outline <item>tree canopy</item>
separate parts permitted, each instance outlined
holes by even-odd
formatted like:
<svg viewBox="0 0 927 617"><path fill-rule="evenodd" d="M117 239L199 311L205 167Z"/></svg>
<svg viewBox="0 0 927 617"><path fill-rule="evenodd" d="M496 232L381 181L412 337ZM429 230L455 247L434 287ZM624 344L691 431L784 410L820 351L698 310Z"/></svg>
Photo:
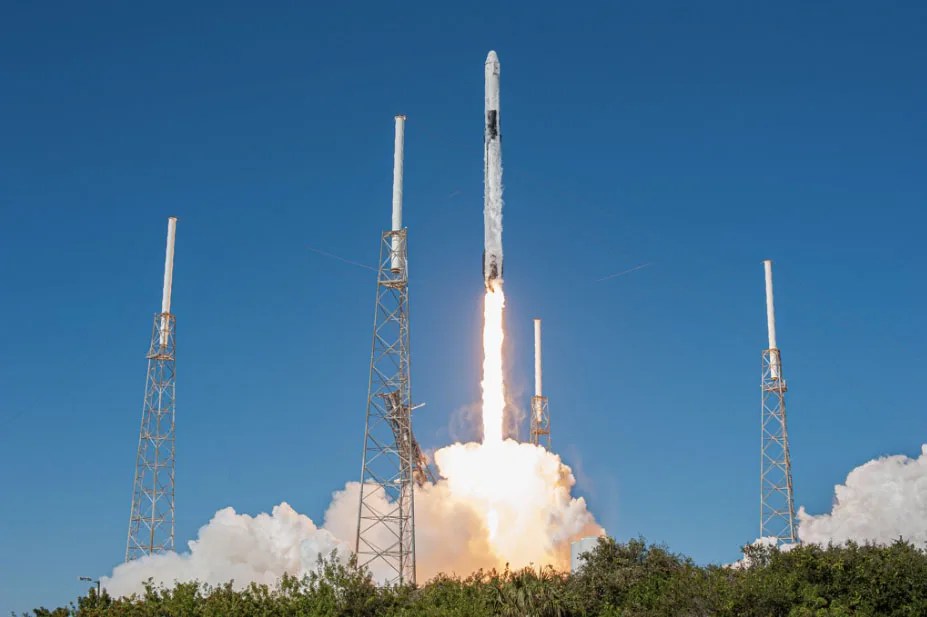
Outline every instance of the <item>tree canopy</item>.
<svg viewBox="0 0 927 617"><path fill-rule="evenodd" d="M771 547L745 546L745 560L733 566L699 566L689 558L638 538L625 543L602 537L595 548L583 556L583 566L573 575L548 568L477 572L463 578L441 575L419 586L377 587L369 573L352 562L345 565L333 557L319 560L316 569L304 578L285 577L275 587L253 584L242 590L234 590L231 582L214 587L194 582L180 583L170 588L149 583L142 594L118 599L92 589L72 605L52 610L38 608L23 617L343 617L420 616L443 617L519 616L556 617L584 616L647 617L820 617L879 616L918 617L927 615L927 552L900 539L890 546L848 544L840 546L803 545L784 551Z"/></svg>

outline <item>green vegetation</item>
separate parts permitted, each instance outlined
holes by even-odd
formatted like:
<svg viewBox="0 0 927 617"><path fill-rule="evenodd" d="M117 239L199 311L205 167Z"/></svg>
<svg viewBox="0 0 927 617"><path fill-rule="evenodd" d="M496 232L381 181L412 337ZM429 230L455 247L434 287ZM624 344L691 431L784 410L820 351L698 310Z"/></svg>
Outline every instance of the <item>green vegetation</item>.
<svg viewBox="0 0 927 617"><path fill-rule="evenodd" d="M229 585L212 587L186 582L171 589L149 586L143 595L120 599L97 595L95 589L68 608L34 610L34 617L224 617L421 616L444 617L508 616L565 617L569 616L766 617L927 616L927 552L900 540L888 547L852 544L836 547L801 546L787 552L763 547L748 547L745 568L699 567L688 558L636 539L624 544L605 538L587 555L581 572L571 575L547 569L476 573L466 578L440 576L419 587L377 588L368 573L352 564L343 565L332 559L320 561L316 570L302 580L286 577L276 589L256 584L237 592Z"/></svg>

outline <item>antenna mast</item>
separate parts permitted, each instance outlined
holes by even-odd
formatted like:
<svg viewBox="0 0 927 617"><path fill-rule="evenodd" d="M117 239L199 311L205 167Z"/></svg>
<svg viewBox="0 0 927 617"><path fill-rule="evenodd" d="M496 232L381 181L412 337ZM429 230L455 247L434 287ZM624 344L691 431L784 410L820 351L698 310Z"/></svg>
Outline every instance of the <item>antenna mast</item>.
<svg viewBox="0 0 927 617"><path fill-rule="evenodd" d="M382 233L381 239L363 455L357 532L355 550L359 565L369 567L377 578L387 584L416 583L414 513L414 486L425 482L428 473L425 459L412 433L407 242L407 229L402 227L402 194L404 130L405 116L397 115L395 119L395 138L392 213L392 229Z"/></svg>
<svg viewBox="0 0 927 617"><path fill-rule="evenodd" d="M786 416L786 400L787 385L782 372L781 351L777 348L771 260L764 260L765 273L767 317L769 348L762 352L762 373L761 384L762 398L761 417L760 536L774 538L777 545L798 542L795 520L791 466Z"/></svg>
<svg viewBox="0 0 927 617"><path fill-rule="evenodd" d="M541 320L536 318L534 322L535 346L535 394L531 400L531 417L530 434L532 443L551 449L551 442L550 419L548 405L548 398L542 394L542 359L541 336Z"/></svg>
<svg viewBox="0 0 927 617"><path fill-rule="evenodd" d="M174 550L175 408L175 317L170 311L175 235L177 218L169 217L161 312L155 315L148 355L148 365L134 480L125 558L127 562L142 556Z"/></svg>

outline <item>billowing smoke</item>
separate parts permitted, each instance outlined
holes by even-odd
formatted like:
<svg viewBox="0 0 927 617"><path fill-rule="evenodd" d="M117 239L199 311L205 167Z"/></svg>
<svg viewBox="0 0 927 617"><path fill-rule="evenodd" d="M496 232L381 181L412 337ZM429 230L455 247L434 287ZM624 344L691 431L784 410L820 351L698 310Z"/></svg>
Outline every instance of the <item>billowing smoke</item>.
<svg viewBox="0 0 927 617"><path fill-rule="evenodd" d="M300 577L314 568L319 555L328 556L333 550L347 556L346 545L327 530L317 528L309 518L295 512L286 502L274 507L271 514L260 514L254 517L237 513L230 507L219 510L208 524L201 528L197 540L189 542L189 552L179 554L174 552L141 558L116 567L111 577L102 578L102 585L111 595L120 596L143 591L143 582L151 578L154 583L172 586L174 582L197 580L214 585L233 581L236 588L243 588L252 582L273 584L286 572Z"/></svg>
<svg viewBox="0 0 927 617"><path fill-rule="evenodd" d="M601 534L602 530L587 509L584 499L572 497L570 493L575 481L570 468L563 464L558 456L538 446L507 440L499 443L477 444L456 444L440 450L435 454L436 462L446 480L449 495L472 508L489 540L491 565L500 567L507 563L516 568L524 566L550 564L562 569L569 568L569 542L580 537Z"/></svg>
<svg viewBox="0 0 927 617"><path fill-rule="evenodd" d="M453 444L434 453L441 479L415 491L417 573L421 582L441 572L465 575L481 568L551 564L563 570L569 567L569 542L578 538L603 533L582 498L571 497L574 475L557 455L534 445L509 440L492 444ZM227 508L220 510L189 545L189 552L146 557L117 567L110 578L103 578L103 585L113 596L141 592L146 579L169 586L178 581L197 580L215 585L232 580L238 589L252 582L274 584L285 572L299 577L314 569L318 555L326 556L336 549L344 559L354 549L360 484L349 483L334 495L321 528L283 502L270 513L251 517ZM381 579L388 573L373 569L374 577Z"/></svg>
<svg viewBox="0 0 927 617"><path fill-rule="evenodd" d="M843 543L849 540L887 544L901 537L923 548L927 542L927 445L923 445L920 457L912 458L902 455L888 456L870 461L852 470L844 483L835 488L835 504L830 514L810 515L802 508L798 512L800 540L807 543Z"/></svg>

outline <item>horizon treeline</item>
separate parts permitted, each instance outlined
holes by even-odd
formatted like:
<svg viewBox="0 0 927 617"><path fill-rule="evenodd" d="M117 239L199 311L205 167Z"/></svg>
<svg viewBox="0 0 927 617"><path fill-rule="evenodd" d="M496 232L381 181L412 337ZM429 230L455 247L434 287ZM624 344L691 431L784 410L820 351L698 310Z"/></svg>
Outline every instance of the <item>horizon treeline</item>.
<svg viewBox="0 0 927 617"><path fill-rule="evenodd" d="M40 607L22 617L334 617L430 616L439 617L526 616L549 617L594 616L651 617L772 617L927 616L927 551L900 539L889 546L848 544L839 546L801 545L785 552L772 547L746 546L744 560L734 567L696 565L690 558L638 539L623 543L605 537L583 559L583 566L573 575L548 568L478 572L464 578L441 575L419 586L377 587L368 571L353 563L343 564L333 556L319 560L316 569L301 579L286 576L275 587L253 584L242 590L234 590L231 583L213 587L190 581L170 587L148 584L144 593L124 598L113 598L94 589L69 606L50 610Z"/></svg>

